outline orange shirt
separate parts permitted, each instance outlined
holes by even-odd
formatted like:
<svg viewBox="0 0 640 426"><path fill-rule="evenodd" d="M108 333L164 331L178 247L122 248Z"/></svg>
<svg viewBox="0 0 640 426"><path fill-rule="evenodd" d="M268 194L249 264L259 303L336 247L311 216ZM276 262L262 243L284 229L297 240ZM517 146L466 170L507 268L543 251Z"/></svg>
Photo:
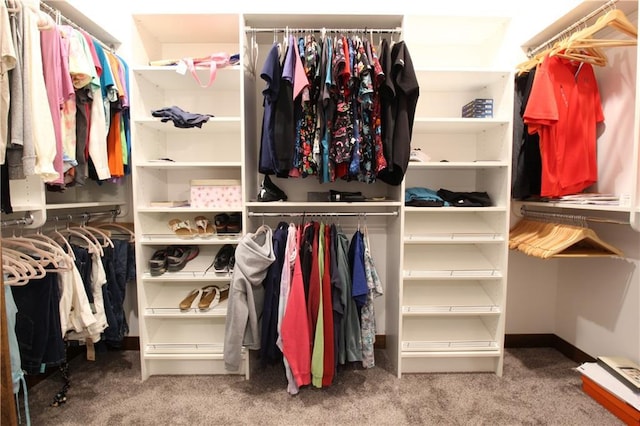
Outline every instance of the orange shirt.
<svg viewBox="0 0 640 426"><path fill-rule="evenodd" d="M604 120L597 82L591 65L586 63L575 63L557 56L545 58L536 73L530 95L523 118L531 134L538 132L540 139L540 150L542 163L541 197L556 197L580 192L597 181L596 132L596 124Z"/></svg>

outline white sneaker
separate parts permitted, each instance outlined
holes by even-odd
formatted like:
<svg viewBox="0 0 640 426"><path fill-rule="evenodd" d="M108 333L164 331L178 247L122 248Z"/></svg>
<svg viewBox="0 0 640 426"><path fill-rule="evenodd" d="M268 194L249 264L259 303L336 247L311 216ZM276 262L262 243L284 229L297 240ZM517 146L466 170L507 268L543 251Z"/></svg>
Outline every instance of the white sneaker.
<svg viewBox="0 0 640 426"><path fill-rule="evenodd" d="M409 161L418 162L429 162L430 158L427 154L420 150L420 148L415 148L417 149L412 149L410 153L410 157Z"/></svg>

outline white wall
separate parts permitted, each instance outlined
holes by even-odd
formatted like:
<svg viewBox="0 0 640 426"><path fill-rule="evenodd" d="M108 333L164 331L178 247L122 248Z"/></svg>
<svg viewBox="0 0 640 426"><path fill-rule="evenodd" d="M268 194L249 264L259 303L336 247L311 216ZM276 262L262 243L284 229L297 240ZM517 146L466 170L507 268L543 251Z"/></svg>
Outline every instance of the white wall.
<svg viewBox="0 0 640 426"><path fill-rule="evenodd" d="M514 252L510 254L506 333L554 333L593 356L606 353L623 355L638 360L640 349L640 277L637 272L640 255L640 235L627 227L616 225L605 225L600 231L605 240L622 247L631 260L600 259L543 261ZM514 66L525 58L520 46L578 4L577 0L552 0L538 1L533 9L530 3L507 0L440 2L416 2L412 0L368 1L369 13L467 15L496 15L513 17L512 30L508 37L513 46L511 62ZM277 5L265 1L215 2L204 0L163 1L153 0L112 0L106 8L105 3L88 0L66 0L67 4L78 10L122 42L121 54L126 58L131 25L126 13L146 13L169 12L187 12L302 13L327 13L307 3L298 3L294 11L284 1ZM342 13L361 13L360 3L341 3ZM132 335L138 334L136 324L132 324Z"/></svg>

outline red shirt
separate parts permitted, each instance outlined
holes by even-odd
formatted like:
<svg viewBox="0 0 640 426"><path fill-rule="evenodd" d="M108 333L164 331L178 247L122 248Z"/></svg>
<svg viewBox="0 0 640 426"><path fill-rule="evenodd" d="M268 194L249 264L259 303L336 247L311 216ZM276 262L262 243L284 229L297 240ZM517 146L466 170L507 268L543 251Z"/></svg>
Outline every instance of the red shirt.
<svg viewBox="0 0 640 426"><path fill-rule="evenodd" d="M523 118L531 134L538 132L540 139L540 150L542 162L541 196L554 197L580 192L597 181L596 134L596 124L604 120L597 82L591 65L587 63L575 63L557 56L546 57L536 72L531 92Z"/></svg>

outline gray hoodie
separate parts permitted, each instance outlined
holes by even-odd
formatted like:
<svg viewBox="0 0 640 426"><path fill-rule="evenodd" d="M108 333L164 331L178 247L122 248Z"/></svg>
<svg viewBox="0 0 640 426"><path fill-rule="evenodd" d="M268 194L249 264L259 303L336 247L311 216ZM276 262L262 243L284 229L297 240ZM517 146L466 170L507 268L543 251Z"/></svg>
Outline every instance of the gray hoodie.
<svg viewBox="0 0 640 426"><path fill-rule="evenodd" d="M269 267L276 260L273 252L272 231L267 225L263 225L254 232L246 234L239 243L235 251L235 265L231 280L225 327L224 348L225 369L232 371L238 370L240 365L242 346L252 350L260 349L260 321L262 314L264 298L264 290L262 284Z"/></svg>

